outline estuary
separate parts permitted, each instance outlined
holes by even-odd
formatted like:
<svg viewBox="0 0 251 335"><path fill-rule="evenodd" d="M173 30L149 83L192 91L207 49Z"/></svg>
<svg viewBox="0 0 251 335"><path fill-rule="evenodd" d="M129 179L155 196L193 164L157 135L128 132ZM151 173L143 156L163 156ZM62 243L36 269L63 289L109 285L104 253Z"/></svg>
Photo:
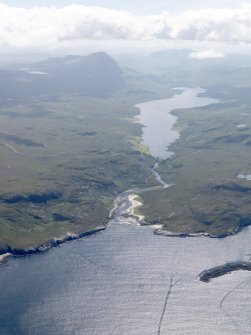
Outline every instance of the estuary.
<svg viewBox="0 0 251 335"><path fill-rule="evenodd" d="M250 319L251 309L251 277L249 272L241 270L212 279L208 284L199 280L199 274L208 269L234 262L249 262L251 255L251 230L249 226L239 234L222 239L214 239L203 236L189 238L154 236L152 227L139 226L140 217L134 214L132 207L136 207L132 196L148 190L132 189L124 193L117 198L106 230L85 238L66 243L45 253L10 259L0 267L1 298L0 303L0 335L24 334L29 335L66 335L70 334L83 335L167 335L196 335L201 333L219 335L249 334L251 323ZM212 99L197 97L197 93L204 93L199 89L192 89L165 101L167 110L196 106L212 103ZM168 158L170 154L165 147L178 136L168 135L174 123L168 119L163 128L167 137L165 145L156 146L156 151L148 145L146 133L148 127L144 128L143 140L155 157ZM162 180L157 171L158 165L154 166L154 175L161 186L154 187L163 189L171 186ZM196 100L194 104L183 98L188 97L188 93ZM172 100L172 108L168 104L168 100ZM180 102L175 105L174 100Z"/></svg>

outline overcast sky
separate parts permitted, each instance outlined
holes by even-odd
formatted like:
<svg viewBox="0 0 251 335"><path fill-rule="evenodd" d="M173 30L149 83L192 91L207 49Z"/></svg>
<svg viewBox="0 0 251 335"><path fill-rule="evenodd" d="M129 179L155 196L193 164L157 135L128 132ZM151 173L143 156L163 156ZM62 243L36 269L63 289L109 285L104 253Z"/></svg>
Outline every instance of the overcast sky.
<svg viewBox="0 0 251 335"><path fill-rule="evenodd" d="M76 1L68 0L7 0L1 2L19 7L25 7L27 8L35 6L50 6L63 7L72 3L85 5L86 6L96 6L115 9L122 10L127 10L139 15L152 14L158 14L162 11L176 11L188 9L208 8L212 7L219 8L233 8L238 7L242 1L236 0L126 0L122 1L118 0L74 0Z"/></svg>
<svg viewBox="0 0 251 335"><path fill-rule="evenodd" d="M34 50L38 51L55 50L62 48L70 48L74 51L92 43L100 46L104 49L106 45L128 45L140 43L171 46L175 43L185 46L190 43L196 43L202 47L214 43L216 49L224 45L233 45L237 47L251 44L251 1L223 0L131 0L124 1L114 0L57 0L24 0L20 1L14 0L0 0L0 52L10 48L18 50ZM222 57L223 53L219 50L210 49L203 53L198 57Z"/></svg>

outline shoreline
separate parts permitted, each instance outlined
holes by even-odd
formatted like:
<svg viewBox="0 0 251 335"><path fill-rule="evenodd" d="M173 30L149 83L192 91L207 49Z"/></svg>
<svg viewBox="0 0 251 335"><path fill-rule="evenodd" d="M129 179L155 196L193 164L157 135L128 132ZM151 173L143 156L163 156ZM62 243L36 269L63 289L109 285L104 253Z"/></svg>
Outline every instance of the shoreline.
<svg viewBox="0 0 251 335"><path fill-rule="evenodd" d="M74 233L68 233L61 238L55 238L43 244L29 248L18 248L7 246L4 248L0 248L0 264L6 262L8 257L14 256L15 257L41 253L45 252L66 242L76 240L96 234L105 230L109 224L109 222L117 219L120 217L130 217L135 220L135 223L141 226L148 226L152 228L154 235L179 238L204 237L217 239L221 239L238 234L246 227L240 227L232 232L223 232L220 234L214 234L203 232L199 233L175 232L168 231L163 229L163 225L159 224L153 224L145 221L145 216L134 211L143 204L137 199L140 193L155 189L163 189L172 186L164 182L156 170L158 163L156 163L152 169L157 181L162 185L143 189L131 189L123 192L115 198L113 208L109 211L108 221L106 225L102 227L98 227L92 230L84 232L78 234Z"/></svg>
<svg viewBox="0 0 251 335"><path fill-rule="evenodd" d="M111 221L119 219L121 217L134 219L136 224L143 226L150 226L153 230L153 234L168 237L184 238L189 237L206 237L220 239L225 238L232 235L236 235L242 231L245 227L237 227L233 232L223 232L219 234L213 234L205 232L198 233L180 232L173 232L163 229L163 225L160 223L155 225L149 222L145 221L145 215L135 210L143 204L137 199L140 193L143 193L148 191L165 189L173 185L171 184L167 184L156 170L158 167L158 157L157 161L152 168L152 171L159 186L155 186L141 189L129 189L118 195L114 201L113 207L110 211L108 217L108 221L104 227L98 227L92 230L77 234L73 233L68 233L61 238L54 238L43 244L29 248L17 248L9 246L0 249L0 263L2 258L5 260L8 256L3 256L6 255L21 256L45 252L52 248L62 244L66 242L76 240L104 231ZM9 147L9 148L17 153L12 147L5 143L0 143L1 144ZM174 88L174 90L184 91L188 88ZM144 103L133 106L141 110L140 105L146 104ZM176 108L169 110L169 114L173 114ZM196 90L201 89L197 87ZM140 123L138 119L136 122Z"/></svg>
<svg viewBox="0 0 251 335"><path fill-rule="evenodd" d="M78 234L74 233L67 233L64 237L60 238L55 238L43 244L36 246L28 248L18 248L7 246L4 248L0 248L0 265L8 261L7 259L11 257L18 257L42 253L46 252L53 248L57 247L67 242L73 241L94 235L106 230L107 226L102 227L98 227L95 229L84 232ZM126 217L128 216L136 220L138 225L142 226L147 226L152 228L154 236L155 235L172 238L190 238L203 237L215 239L221 239L236 235L241 232L245 228L241 228L233 232L229 232L223 233L217 235L204 232L205 233L198 233L176 232L164 231L161 224L152 224L144 221L144 216L134 213L134 210L142 204L138 201L134 199L139 195L130 193L128 195L128 199L132 206L120 215ZM116 206L112 209L110 213L109 220L117 219L115 213L120 207L116 202Z"/></svg>
<svg viewBox="0 0 251 335"><path fill-rule="evenodd" d="M10 253L3 253L5 254L1 254L0 257L0 264L3 263L7 262L7 258L14 256Z"/></svg>
<svg viewBox="0 0 251 335"><path fill-rule="evenodd" d="M230 274L236 271L242 270L243 271L251 271L251 262L230 262L232 263L227 263L221 266L218 266L201 272L198 277L201 282L207 283L211 281L211 279L212 279L223 276L227 274Z"/></svg>
<svg viewBox="0 0 251 335"><path fill-rule="evenodd" d="M245 227L240 227L236 230L232 232L223 232L220 234L215 234L204 232L198 233L178 232L173 232L165 230L161 227L161 224L157 225L156 224L157 228L155 230L154 227L156 225L150 224L154 230L154 235L158 235L168 237L177 237L181 238L194 237L206 237L214 239L218 239L227 238L227 237L236 235L242 231ZM143 224L146 225L150 225L147 223Z"/></svg>
<svg viewBox="0 0 251 335"><path fill-rule="evenodd" d="M6 262L8 257L14 256L15 257L30 255L35 254L43 253L50 250L51 249L69 241L72 241L100 233L106 229L106 227L98 227L95 229L91 230L81 233L78 234L74 233L67 233L64 237L60 238L55 238L43 244L39 245L35 247L25 248L16 248L8 246L4 248L0 248L0 263Z"/></svg>
<svg viewBox="0 0 251 335"><path fill-rule="evenodd" d="M128 215L132 217L136 217L138 224L141 224L145 217L146 216L135 213L136 209L137 208L141 206L142 204L139 200L137 194L131 194L133 195L129 195L128 198L131 203L131 208L129 210Z"/></svg>

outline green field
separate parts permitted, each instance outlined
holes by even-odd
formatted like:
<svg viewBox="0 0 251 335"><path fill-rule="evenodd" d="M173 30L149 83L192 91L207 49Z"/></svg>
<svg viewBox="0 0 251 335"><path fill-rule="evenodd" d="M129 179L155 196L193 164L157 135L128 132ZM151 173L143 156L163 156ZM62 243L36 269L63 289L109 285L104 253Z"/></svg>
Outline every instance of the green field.
<svg viewBox="0 0 251 335"><path fill-rule="evenodd" d="M135 96L129 98L123 91L120 95L104 98L97 98L74 96L63 96L55 102L42 100L1 108L0 113L1 131L0 138L0 151L1 155L0 168L1 191L0 196L0 248L8 245L20 248L26 248L43 243L55 237L61 237L68 232L83 232L105 224L117 194L134 186L143 186L155 183L150 170L152 160L149 156L142 154L139 139L141 132L141 126L131 121L136 112L132 105L143 97Z"/></svg>
<svg viewBox="0 0 251 335"><path fill-rule="evenodd" d="M174 114L178 116L176 127L180 132L180 138L168 148L175 153L170 159L159 163L159 171L165 181L174 184L169 188L164 190L145 193L141 195L144 205L140 210L146 217L146 221L153 224L164 224L164 230L173 232L196 233L208 233L216 235L222 235L235 232L247 225L251 224L251 211L250 204L251 182L245 179L236 178L238 174L247 175L251 173L250 149L251 141L250 129L251 125L251 115L248 106L240 102L223 103L201 108L175 111ZM241 127L237 125L246 125Z"/></svg>
<svg viewBox="0 0 251 335"><path fill-rule="evenodd" d="M141 143L142 126L132 121L139 111L133 105L146 101L171 97L175 92L170 89L179 82L156 81L157 74L151 77L126 70L127 88L104 98L98 98L76 95L63 95L52 98L44 96L21 102L10 101L0 108L1 129L0 134L0 184L0 249L9 246L19 248L28 248L39 245L69 233L81 233L106 224L116 196L121 192L134 187L147 187L157 185L151 169L156 161ZM148 224L162 224L167 231L190 233L208 233L218 235L234 233L251 222L250 196L251 190L251 181L237 178L238 174L251 175L251 165L249 157L251 142L250 128L251 122L249 86L215 86L219 78L209 77L210 83L208 94L212 97L222 99L222 103L202 108L178 110L174 112L178 117L178 122L175 126L180 133L180 138L168 148L176 154L169 159L159 162L159 172L165 182L174 184L170 188L140 194L143 206L136 210L144 215ZM182 77L185 86L195 79L187 74ZM236 127L242 124L246 127Z"/></svg>

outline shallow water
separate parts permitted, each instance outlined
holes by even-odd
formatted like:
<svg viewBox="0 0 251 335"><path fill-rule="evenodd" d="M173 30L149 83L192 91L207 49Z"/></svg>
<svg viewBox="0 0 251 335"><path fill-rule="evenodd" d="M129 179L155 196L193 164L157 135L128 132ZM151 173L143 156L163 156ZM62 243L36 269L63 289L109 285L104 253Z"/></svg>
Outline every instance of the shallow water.
<svg viewBox="0 0 251 335"><path fill-rule="evenodd" d="M173 154L168 150L168 146L173 142L179 138L179 132L172 129L177 120L177 117L170 113L174 110L178 109L202 107L211 104L219 102L218 100L201 96L199 96L207 91L201 88L180 88L181 92L168 99L155 100L144 103L138 104L135 106L140 109L140 113L137 117L137 122L144 125L142 137L142 143L148 147L151 155L157 158L165 159L171 156Z"/></svg>

